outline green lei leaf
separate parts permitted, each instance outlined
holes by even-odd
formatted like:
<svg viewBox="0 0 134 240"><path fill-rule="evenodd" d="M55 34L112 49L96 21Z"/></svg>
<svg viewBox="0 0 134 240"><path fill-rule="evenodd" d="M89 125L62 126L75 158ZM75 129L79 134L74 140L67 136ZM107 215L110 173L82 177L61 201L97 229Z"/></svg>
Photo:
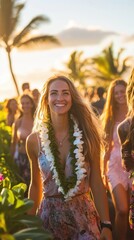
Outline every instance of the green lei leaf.
<svg viewBox="0 0 134 240"><path fill-rule="evenodd" d="M54 157L54 166L58 174L58 179L59 177L60 182L65 194L72 188L74 188L75 185L77 181L77 177L75 169L76 166L75 165L77 160L76 160L75 156L74 151L76 148L76 146L72 143L74 142L76 138L73 136L74 130L74 124L72 119L70 117L69 119L69 127L70 125L69 132L69 140L71 144L70 153L71 162L72 168L72 176L69 176L67 179L65 176L64 169L61 163L60 157L59 156L59 152L55 137L54 130L51 121L51 119L48 119L47 123L48 133L48 138L50 141L50 148L52 153Z"/></svg>

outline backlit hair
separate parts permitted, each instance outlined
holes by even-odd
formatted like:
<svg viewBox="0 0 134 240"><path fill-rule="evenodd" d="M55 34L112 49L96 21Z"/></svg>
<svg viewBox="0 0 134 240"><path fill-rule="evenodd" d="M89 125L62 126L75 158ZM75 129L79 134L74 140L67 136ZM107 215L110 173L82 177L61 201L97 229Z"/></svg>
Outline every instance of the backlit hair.
<svg viewBox="0 0 134 240"><path fill-rule="evenodd" d="M114 90L117 85L124 85L122 86L127 87L127 83L123 80L121 79L117 79L113 81L112 81L108 89L106 101L103 112L101 116L102 124L104 131L106 134L106 135L108 138L111 137L113 130L113 126L115 122L115 118L117 109L117 105L114 97Z"/></svg>
<svg viewBox="0 0 134 240"><path fill-rule="evenodd" d="M8 113L12 113L12 109L11 109L10 105L13 100L14 103L15 101L18 106L17 100L14 98L10 98L12 99L8 99L6 103L5 108L7 109Z"/></svg>
<svg viewBox="0 0 134 240"><path fill-rule="evenodd" d="M128 83L127 90L127 99L129 110L128 116L129 115L134 115L134 69L133 69L130 76Z"/></svg>
<svg viewBox="0 0 134 240"><path fill-rule="evenodd" d="M44 85L42 90L40 100L37 109L34 125L33 132L35 132L39 130L40 123L46 121L49 113L48 99L48 95L50 86L54 81L59 80L66 82L68 84L72 100L72 106L70 110L70 112L75 118L78 121L79 127L82 131L83 129L83 136L85 144L85 152L89 158L93 160L94 158L94 154L100 154L100 147L102 143L102 140L100 131L100 127L98 123L98 121L91 109L87 107L79 93L71 80L64 76L62 76L58 75L50 78L46 81Z"/></svg>

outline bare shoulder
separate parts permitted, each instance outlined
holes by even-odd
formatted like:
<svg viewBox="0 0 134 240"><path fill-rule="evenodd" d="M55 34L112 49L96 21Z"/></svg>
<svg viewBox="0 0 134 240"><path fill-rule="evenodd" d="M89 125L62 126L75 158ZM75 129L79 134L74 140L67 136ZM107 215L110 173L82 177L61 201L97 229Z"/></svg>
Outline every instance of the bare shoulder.
<svg viewBox="0 0 134 240"><path fill-rule="evenodd" d="M128 131L131 123L131 118L129 117L127 118L119 124L118 129L118 131Z"/></svg>
<svg viewBox="0 0 134 240"><path fill-rule="evenodd" d="M15 128L18 128L21 124L22 119L20 118L19 118L15 120L14 124Z"/></svg>
<svg viewBox="0 0 134 240"><path fill-rule="evenodd" d="M122 143L125 141L129 131L131 123L131 118L129 117L127 118L122 122L119 124L118 129L118 134Z"/></svg>
<svg viewBox="0 0 134 240"><path fill-rule="evenodd" d="M26 148L28 155L31 155L31 153L36 154L34 155L38 156L39 148L38 137L38 133L32 133L27 137L26 142Z"/></svg>
<svg viewBox="0 0 134 240"><path fill-rule="evenodd" d="M36 132L32 133L27 137L27 142L31 143L34 144L32 143L37 143L37 134L39 133L34 133Z"/></svg>

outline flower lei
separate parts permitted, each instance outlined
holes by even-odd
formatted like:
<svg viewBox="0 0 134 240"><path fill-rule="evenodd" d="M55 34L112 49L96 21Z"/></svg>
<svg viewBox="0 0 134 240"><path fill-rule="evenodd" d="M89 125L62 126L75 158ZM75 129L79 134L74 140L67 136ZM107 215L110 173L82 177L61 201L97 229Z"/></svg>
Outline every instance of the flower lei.
<svg viewBox="0 0 134 240"><path fill-rule="evenodd" d="M71 115L69 120L70 126L69 135L70 133L70 138L69 138L71 145L70 153L72 169L72 175L67 178L65 176L63 167L60 161L58 148L55 140L54 131L50 119L45 123L41 124L40 134L41 142L42 149L44 150L46 157L50 164L50 170L51 170L53 174L53 178L58 188L58 191L62 193L64 197L65 200L71 200L73 196L75 196L79 190L79 186L81 182L86 176L86 170L84 167L84 161L85 159L83 153L83 148L82 143L83 145L82 136L82 131L80 131L77 123L73 116Z"/></svg>

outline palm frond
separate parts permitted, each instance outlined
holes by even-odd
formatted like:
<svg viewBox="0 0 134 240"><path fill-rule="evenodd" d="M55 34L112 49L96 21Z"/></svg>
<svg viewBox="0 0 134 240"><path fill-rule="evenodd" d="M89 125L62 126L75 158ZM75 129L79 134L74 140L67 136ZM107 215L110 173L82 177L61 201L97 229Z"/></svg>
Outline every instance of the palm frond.
<svg viewBox="0 0 134 240"><path fill-rule="evenodd" d="M14 46L18 45L22 40L23 42L23 39L27 37L27 36L32 30L37 28L38 26L39 25L44 22L49 22L49 18L46 17L42 15L38 16L37 16L31 20L19 34L14 38L13 42L13 46Z"/></svg>
<svg viewBox="0 0 134 240"><path fill-rule="evenodd" d="M120 74L122 74L127 71L130 67L130 66L125 63L129 62L127 61L131 59L131 57L127 57L123 60L121 70L120 69Z"/></svg>
<svg viewBox="0 0 134 240"><path fill-rule="evenodd" d="M9 1L1 0L0 5L0 34L3 39L3 41L7 42L9 38L12 31L11 26L12 14L13 10L13 6L14 2L10 0Z"/></svg>
<svg viewBox="0 0 134 240"><path fill-rule="evenodd" d="M20 17L20 13L24 7L26 5L24 4L19 4L15 6L13 11L13 15L11 24L12 32L16 29L16 27L19 23Z"/></svg>
<svg viewBox="0 0 134 240"><path fill-rule="evenodd" d="M117 56L117 60L119 64L119 60L121 55L124 51L126 49L122 48L120 49L119 50Z"/></svg>
<svg viewBox="0 0 134 240"><path fill-rule="evenodd" d="M44 43L51 43L55 44L60 45L59 41L53 36L46 35L43 35L39 36L33 37L25 41L21 42L17 45L18 49L20 47L27 47L33 44Z"/></svg>
<svg viewBox="0 0 134 240"><path fill-rule="evenodd" d="M109 65L109 70L112 74L116 74L117 72L117 67L119 66L116 66L116 61L114 60L113 45L113 44L110 46L109 47L107 50L107 58Z"/></svg>

